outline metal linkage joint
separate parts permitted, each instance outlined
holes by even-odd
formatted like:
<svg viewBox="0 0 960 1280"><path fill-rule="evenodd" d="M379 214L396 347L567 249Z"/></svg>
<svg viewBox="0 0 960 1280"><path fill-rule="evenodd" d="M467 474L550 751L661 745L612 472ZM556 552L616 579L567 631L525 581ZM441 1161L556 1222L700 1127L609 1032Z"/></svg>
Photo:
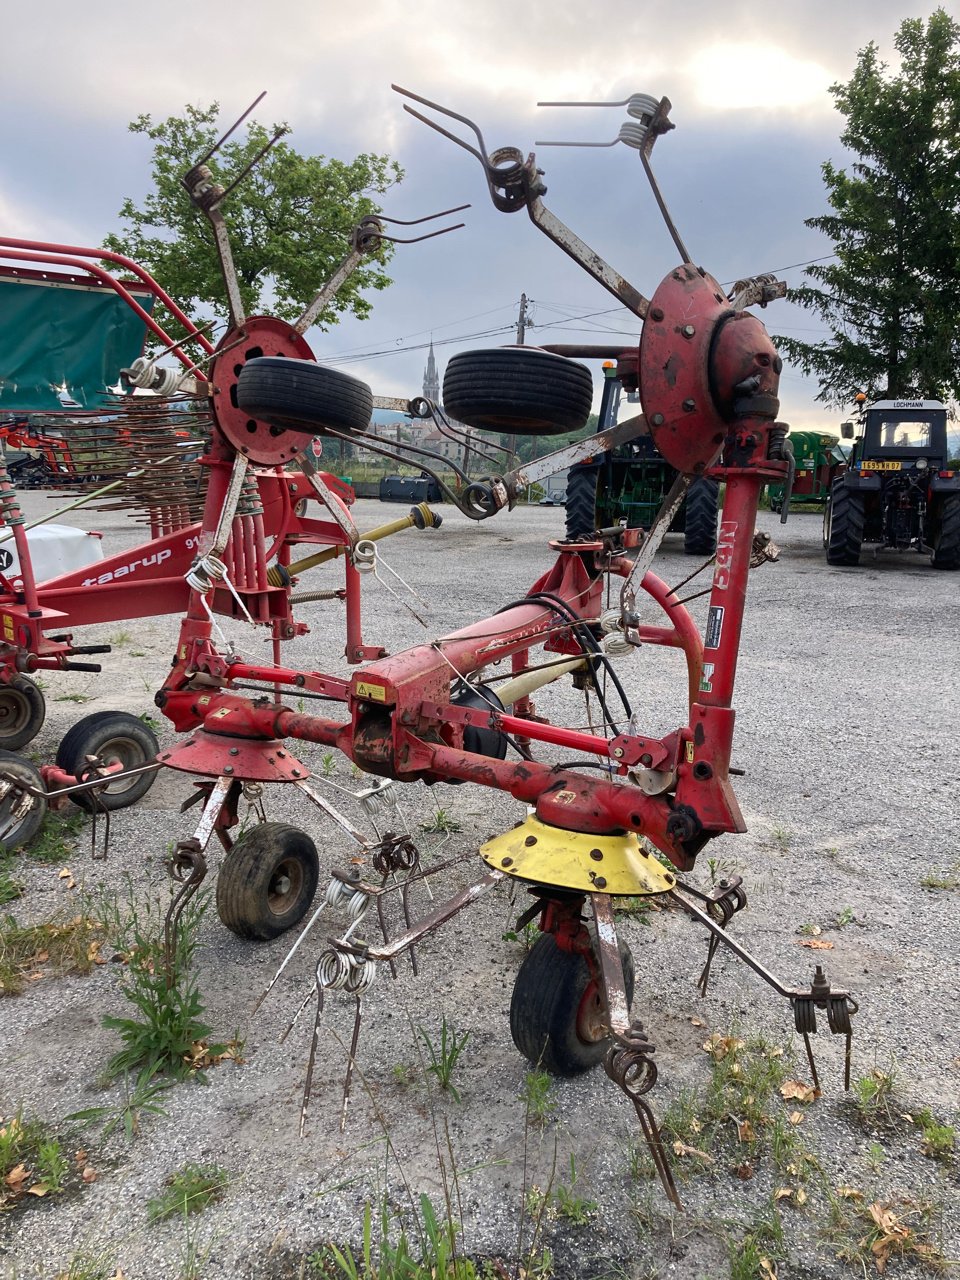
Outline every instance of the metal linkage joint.
<svg viewBox="0 0 960 1280"><path fill-rule="evenodd" d="M809 992L797 991L791 995L796 1030L802 1034L816 1094L821 1092L820 1084L809 1037L817 1031L817 1009L825 1012L831 1033L845 1036L845 1055L844 1088L849 1091L850 1085L852 1041L852 1027L851 1018L858 1010L859 1006L847 992L832 990L822 967L818 965Z"/></svg>

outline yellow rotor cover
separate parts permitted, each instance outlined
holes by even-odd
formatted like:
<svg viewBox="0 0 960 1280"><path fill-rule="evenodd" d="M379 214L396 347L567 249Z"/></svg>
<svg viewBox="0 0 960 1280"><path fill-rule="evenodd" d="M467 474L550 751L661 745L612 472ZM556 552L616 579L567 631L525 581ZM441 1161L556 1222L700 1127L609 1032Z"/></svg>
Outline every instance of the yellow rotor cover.
<svg viewBox="0 0 960 1280"><path fill-rule="evenodd" d="M589 893L600 892L617 896L653 895L671 891L677 878L642 846L636 834L631 832L605 836L571 831L541 822L536 816L531 815L515 828L486 842L478 852L489 866L508 875L540 885Z"/></svg>

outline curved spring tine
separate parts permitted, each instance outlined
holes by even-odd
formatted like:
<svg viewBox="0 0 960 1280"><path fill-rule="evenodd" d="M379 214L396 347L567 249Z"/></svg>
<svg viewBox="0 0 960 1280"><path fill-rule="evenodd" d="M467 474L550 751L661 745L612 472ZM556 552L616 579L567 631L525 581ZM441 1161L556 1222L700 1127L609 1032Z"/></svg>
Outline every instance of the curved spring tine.
<svg viewBox="0 0 960 1280"><path fill-rule="evenodd" d="M382 233L377 238L399 244L409 244L418 243L453 231L464 227L465 223L462 222L415 237L402 238Z"/></svg>
<svg viewBox="0 0 960 1280"><path fill-rule="evenodd" d="M479 146L479 150L404 103L404 110L475 156L486 169L488 169L487 148L479 128L472 120L441 105L414 93L396 84L391 84L391 88L396 92L463 124L474 132Z"/></svg>
<svg viewBox="0 0 960 1280"><path fill-rule="evenodd" d="M378 217L380 221L396 225L405 226L412 226L453 214L467 209L472 206L468 203L450 209L416 219L410 220L403 220L396 218L387 217L381 214Z"/></svg>

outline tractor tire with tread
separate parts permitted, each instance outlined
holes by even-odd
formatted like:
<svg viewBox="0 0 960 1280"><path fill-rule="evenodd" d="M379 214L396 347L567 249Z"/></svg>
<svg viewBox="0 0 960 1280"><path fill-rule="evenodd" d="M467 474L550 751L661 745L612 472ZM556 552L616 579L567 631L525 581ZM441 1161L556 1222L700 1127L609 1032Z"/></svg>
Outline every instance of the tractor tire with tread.
<svg viewBox="0 0 960 1280"><path fill-rule="evenodd" d="M540 936L526 956L515 980L510 1009L510 1027L515 1046L533 1066L555 1075L570 1076L590 1070L602 1061L611 1043L610 1034L601 1035L603 1010L601 993L582 954L560 950L552 933ZM632 999L635 980L633 957L622 939L620 945L628 1007Z"/></svg>
<svg viewBox="0 0 960 1280"><path fill-rule="evenodd" d="M700 476L692 482L686 496L684 535L684 554L705 557L714 555L717 547L717 529L719 505L719 486L716 480Z"/></svg>
<svg viewBox="0 0 960 1280"><path fill-rule="evenodd" d="M45 791L43 780L37 767L30 761L22 756L0 749L0 768L15 776L16 780L11 788L0 799L0 823L4 823L14 808L19 807L25 799L25 793L17 788L17 780ZM42 824L47 811L46 799L36 797L28 797L32 803L16 824L0 838L0 851L8 851L26 844L36 835Z"/></svg>
<svg viewBox="0 0 960 1280"><path fill-rule="evenodd" d="M42 691L35 682L23 675L17 674L10 680L0 685L0 749L15 752L33 740L39 732L45 720L45 701Z"/></svg>
<svg viewBox="0 0 960 1280"><path fill-rule="evenodd" d="M944 494L940 515L939 530L934 542L934 549L930 557L933 567L946 570L955 570L960 568L960 494L956 493Z"/></svg>
<svg viewBox="0 0 960 1280"><path fill-rule="evenodd" d="M250 940L268 941L293 928L306 914L314 898L319 878L319 861L315 844L306 833L288 823L264 822L244 833L229 852L218 874L216 892L217 910L222 923L238 937Z"/></svg>
<svg viewBox="0 0 960 1280"><path fill-rule="evenodd" d="M240 372L236 386L237 406L253 418L280 428L312 436L321 435L328 429L348 434L366 429L370 424L373 408L372 392L367 384L339 370L326 367L309 360L270 356L248 359Z"/></svg>
<svg viewBox="0 0 960 1280"><path fill-rule="evenodd" d="M565 535L567 541L574 542L591 540L597 528L596 511L598 480L598 471L596 466L574 466L568 473L565 503L566 518Z"/></svg>
<svg viewBox="0 0 960 1280"><path fill-rule="evenodd" d="M593 400L593 379L588 367L566 357L528 347L507 347L461 352L453 356L447 364L443 385L444 408L452 417L477 429L529 436L545 436L582 429L588 421Z"/></svg>
<svg viewBox="0 0 960 1280"><path fill-rule="evenodd" d="M865 519L864 501L862 495L848 488L840 477L832 482L830 497L824 515L824 545L828 564L834 566L858 566L864 533Z"/></svg>
<svg viewBox="0 0 960 1280"><path fill-rule="evenodd" d="M149 763L156 756L160 747L151 729L139 718L127 712L103 711L86 716L76 723L62 739L56 757L56 764L68 773L79 778L82 772L89 768L88 756L96 756L106 763L119 759L126 769ZM156 772L149 772L108 785L95 796L90 792L76 792L70 798L82 809L93 813L107 808L112 811L128 807L143 797L152 786L156 778Z"/></svg>

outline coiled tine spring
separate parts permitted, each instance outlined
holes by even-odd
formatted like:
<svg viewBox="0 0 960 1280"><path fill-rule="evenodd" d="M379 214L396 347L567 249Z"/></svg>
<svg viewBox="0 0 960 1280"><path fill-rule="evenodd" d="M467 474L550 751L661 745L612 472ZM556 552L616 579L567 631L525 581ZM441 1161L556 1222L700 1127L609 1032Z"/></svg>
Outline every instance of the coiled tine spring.
<svg viewBox="0 0 960 1280"><path fill-rule="evenodd" d="M627 107L628 114L632 119L621 126L618 137L609 142L537 141L535 146L571 146L601 148L615 146L619 141L639 151L645 146L650 126L660 106L659 100L649 95L636 93L624 100L613 102L537 102L539 107Z"/></svg>

